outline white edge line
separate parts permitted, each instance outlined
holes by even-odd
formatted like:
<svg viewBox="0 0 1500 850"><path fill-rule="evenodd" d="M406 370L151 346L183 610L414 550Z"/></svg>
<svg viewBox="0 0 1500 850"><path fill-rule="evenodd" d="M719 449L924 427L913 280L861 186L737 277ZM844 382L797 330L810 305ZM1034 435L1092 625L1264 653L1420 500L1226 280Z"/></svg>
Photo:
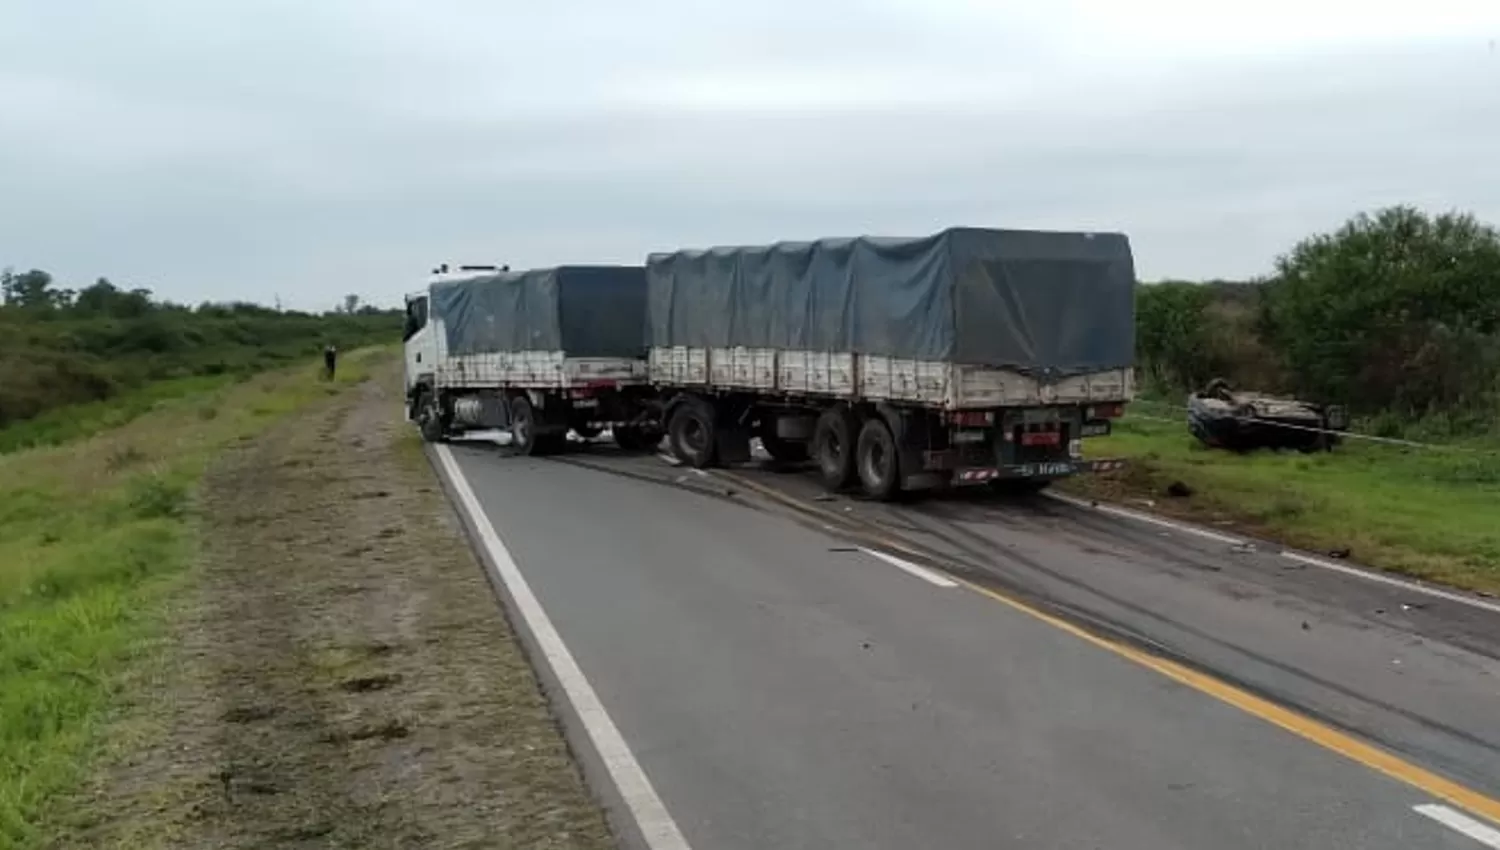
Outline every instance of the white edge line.
<svg viewBox="0 0 1500 850"><path fill-rule="evenodd" d="M1086 501L1065 495L1047 492L1047 497L1073 506L1128 518L1231 545L1242 546L1251 542L1244 539L1181 523L1141 512L1103 504L1096 505Z"/></svg>
<svg viewBox="0 0 1500 850"><path fill-rule="evenodd" d="M859 547L861 551L936 586L946 588L953 588L959 586L956 582L939 573L932 570L909 562L897 557L875 549Z"/></svg>
<svg viewBox="0 0 1500 850"><path fill-rule="evenodd" d="M1354 567L1307 555L1291 550L1281 551L1281 556L1301 563L1387 585L1470 606L1495 613L1500 613L1500 605L1442 589L1419 584Z"/></svg>
<svg viewBox="0 0 1500 850"><path fill-rule="evenodd" d="M447 446L434 446L462 508L468 515L512 600L530 629L549 667L557 678L650 850L692 850L540 603L488 519Z"/></svg>
<svg viewBox="0 0 1500 850"><path fill-rule="evenodd" d="M1500 849L1500 831L1486 824L1474 819L1446 806L1437 804L1414 805L1415 811L1492 848Z"/></svg>
<svg viewBox="0 0 1500 850"><path fill-rule="evenodd" d="M1500 604L1456 592L1382 574L1371 570L1338 563L1292 550L1280 550L1281 556L1298 562L1369 581L1499 614ZM1049 498L1087 510L1094 510L1167 528L1232 545L1243 546L1253 542L1136 511L1103 504L1095 505L1087 501L1056 493L1044 493Z"/></svg>

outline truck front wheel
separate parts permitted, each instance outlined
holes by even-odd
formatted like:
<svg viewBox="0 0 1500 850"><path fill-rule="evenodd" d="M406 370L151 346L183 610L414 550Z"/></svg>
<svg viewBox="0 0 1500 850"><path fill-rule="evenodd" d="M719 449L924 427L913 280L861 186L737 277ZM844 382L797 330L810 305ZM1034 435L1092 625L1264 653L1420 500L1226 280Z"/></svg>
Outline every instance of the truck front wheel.
<svg viewBox="0 0 1500 850"><path fill-rule="evenodd" d="M440 402L436 393L430 389L424 389L419 392L414 406L415 417L421 437L425 441L431 443L443 442L446 438L448 429L443 417Z"/></svg>
<svg viewBox="0 0 1500 850"><path fill-rule="evenodd" d="M855 443L858 430L858 421L848 408L841 405L827 409L820 415L814 430L812 449L825 487L833 491L846 490L854 481L856 476L855 459Z"/></svg>
<svg viewBox="0 0 1500 850"><path fill-rule="evenodd" d="M900 493L901 479L900 459L892 432L884 420L877 416L866 420L859 433L855 453L857 471L863 491L872 499L887 501L896 497Z"/></svg>
<svg viewBox="0 0 1500 850"><path fill-rule="evenodd" d="M706 403L697 400L684 402L672 412L668 430L672 452L680 460L695 468L703 469L711 467L716 459L716 438L713 408Z"/></svg>

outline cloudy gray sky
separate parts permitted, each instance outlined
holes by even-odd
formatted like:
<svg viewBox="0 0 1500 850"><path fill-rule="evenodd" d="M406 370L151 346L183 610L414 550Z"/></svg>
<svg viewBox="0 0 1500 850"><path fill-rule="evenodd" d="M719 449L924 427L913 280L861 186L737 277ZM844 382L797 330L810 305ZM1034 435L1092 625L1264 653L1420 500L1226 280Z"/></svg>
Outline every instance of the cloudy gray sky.
<svg viewBox="0 0 1500 850"><path fill-rule="evenodd" d="M1494 0L1282 0L1229 4L1163 0L836 0L519 2L494 0L0 0L0 265L47 268L71 284L103 274L184 301L239 298L321 309L349 291L394 304L438 261L504 261L516 266L640 259L648 250L865 233L915 236L953 224L1122 230L1131 234L1142 278L1256 275L1298 237L1375 206L1405 201L1436 210L1460 208L1500 222L1500 7Z"/></svg>

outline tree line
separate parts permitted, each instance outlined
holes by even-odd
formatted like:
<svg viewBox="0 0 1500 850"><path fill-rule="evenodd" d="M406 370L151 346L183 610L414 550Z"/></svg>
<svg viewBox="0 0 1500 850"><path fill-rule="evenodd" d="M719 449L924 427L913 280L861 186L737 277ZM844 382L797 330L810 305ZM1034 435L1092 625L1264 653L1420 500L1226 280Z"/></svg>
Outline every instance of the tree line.
<svg viewBox="0 0 1500 850"><path fill-rule="evenodd" d="M1137 287L1137 365L1147 391L1177 396L1223 376L1238 386L1336 402L1393 430L1414 422L1438 423L1453 434L1495 430L1500 411L1500 232L1464 212L1430 215L1409 207L1394 207L1356 216L1334 231L1309 236L1276 259L1272 273L1254 281L1166 281ZM245 373L313 355L328 342L344 348L399 339L401 313L362 306L356 295L324 314L278 310L251 303L180 305L156 299L147 288L118 286L103 277L83 288L60 287L46 271L6 272L0 273L0 427L61 405L103 399L143 382L183 376Z"/></svg>
<svg viewBox="0 0 1500 850"><path fill-rule="evenodd" d="M1179 395L1220 376L1239 386L1339 403L1393 431L1412 423L1436 423L1453 435L1494 430L1500 409L1500 232L1464 212L1430 215L1404 205L1358 215L1334 231L1308 237L1277 258L1272 273L1255 281L1164 282L1140 285L1137 291L1137 360L1148 391Z"/></svg>
<svg viewBox="0 0 1500 850"><path fill-rule="evenodd" d="M339 306L323 313L280 310L247 302L179 304L156 298L149 288L116 285L104 277L78 289L62 286L43 269L20 272L6 269L0 277L0 427L67 405L107 399L148 382L196 376L241 375L315 356L325 344L347 348L399 340L402 312L361 305L358 296L346 296Z"/></svg>

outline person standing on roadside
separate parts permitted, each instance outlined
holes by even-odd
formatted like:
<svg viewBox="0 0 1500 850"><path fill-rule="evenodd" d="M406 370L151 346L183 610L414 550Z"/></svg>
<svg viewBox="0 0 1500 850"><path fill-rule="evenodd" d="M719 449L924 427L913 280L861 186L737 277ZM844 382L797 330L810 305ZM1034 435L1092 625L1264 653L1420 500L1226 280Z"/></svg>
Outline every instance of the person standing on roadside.
<svg viewBox="0 0 1500 850"><path fill-rule="evenodd" d="M337 348L331 343L325 347L324 352L325 376L327 380L333 380L335 375L337 358Z"/></svg>

